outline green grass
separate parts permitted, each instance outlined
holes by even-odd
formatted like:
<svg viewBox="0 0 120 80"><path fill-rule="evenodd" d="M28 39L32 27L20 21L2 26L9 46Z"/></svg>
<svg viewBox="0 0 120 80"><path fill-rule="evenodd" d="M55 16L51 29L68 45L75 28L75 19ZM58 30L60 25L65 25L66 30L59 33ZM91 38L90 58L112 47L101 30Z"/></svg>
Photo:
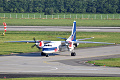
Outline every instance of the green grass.
<svg viewBox="0 0 120 80"><path fill-rule="evenodd" d="M92 61L88 61L88 63L94 64L95 62L95 65L102 66L106 65L104 66L114 67L120 67L120 58L109 58L111 59L98 60Z"/></svg>
<svg viewBox="0 0 120 80"><path fill-rule="evenodd" d="M76 20L77 26L77 27L80 26L88 26L103 27L101 26L106 27L119 27L120 25L120 20L88 20L74 19L7 19L3 20L5 19L0 19L0 24L2 25L3 22L6 22L8 26L72 26L73 25L73 21Z"/></svg>
<svg viewBox="0 0 120 80"><path fill-rule="evenodd" d="M41 77L39 78L16 78L4 79L0 79L3 80L120 80L120 77Z"/></svg>
<svg viewBox="0 0 120 80"><path fill-rule="evenodd" d="M56 37L63 37L68 38L71 34L71 32L53 32L37 31L7 31L6 35L4 36L0 36L0 55L14 53L25 53L32 52L36 52L40 51L38 49L34 47L32 50L31 47L34 43L4 43L4 41L14 41L29 40L33 40L33 36L34 37L38 40L53 40L60 41L62 40ZM120 43L120 33L114 32L116 33L112 32L107 32L109 33L105 32L77 32L77 39L87 38L92 37L96 37L93 39L87 41L91 41L104 42L116 43ZM77 47L90 47L99 46L103 46L106 44L81 44ZM2 32L2 31L0 32L1 34Z"/></svg>
<svg viewBox="0 0 120 80"><path fill-rule="evenodd" d="M49 19L56 18L54 19L59 18L64 18L62 19L66 18L70 18L75 19L75 18L80 19L101 19L99 20L104 19L102 20L107 19L120 19L120 14L79 14L71 13L73 14L69 13L59 13L52 15L47 15L47 16L43 14L45 13L0 13L0 18L5 18L3 17L8 18L40 18L47 19L45 18Z"/></svg>
<svg viewBox="0 0 120 80"><path fill-rule="evenodd" d="M47 19L46 20L46 15L44 15L44 13L0 13L0 23L2 26L3 21L4 22L8 23L6 24L10 26L10 25L15 26L15 25L18 26L72 26L73 21L75 20L77 21L77 26L93 26L98 27L96 26L111 27L119 27L120 25L120 14L73 14L68 13L64 14L64 13L52 15L47 15ZM17 14L17 18L16 19L16 14ZM76 15L77 15L77 19L76 20ZM64 16L65 14L65 18L64 20ZM10 17L11 14L11 19ZM41 19L40 17L41 14ZM59 14L59 19L58 17ZM5 14L5 16L3 15ZM28 16L29 14L29 18ZM102 15L102 17L100 16ZM3 18L5 17L5 19ZM52 18L53 16L53 20Z"/></svg>

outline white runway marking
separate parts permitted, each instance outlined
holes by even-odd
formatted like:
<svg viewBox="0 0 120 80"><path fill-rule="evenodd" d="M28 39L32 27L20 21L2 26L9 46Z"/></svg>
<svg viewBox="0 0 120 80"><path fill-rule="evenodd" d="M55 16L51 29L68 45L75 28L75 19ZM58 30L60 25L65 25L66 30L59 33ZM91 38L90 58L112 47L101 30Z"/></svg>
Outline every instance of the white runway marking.
<svg viewBox="0 0 120 80"><path fill-rule="evenodd" d="M1 68L3 66L7 66L5 67L0 69L0 72L11 72L9 73L17 72L15 73L24 72L49 72L53 71L58 70L58 68L53 66L39 66L33 65L35 66L31 65L27 66L29 65L20 65L14 64L8 65L10 64L6 65L1 65Z"/></svg>

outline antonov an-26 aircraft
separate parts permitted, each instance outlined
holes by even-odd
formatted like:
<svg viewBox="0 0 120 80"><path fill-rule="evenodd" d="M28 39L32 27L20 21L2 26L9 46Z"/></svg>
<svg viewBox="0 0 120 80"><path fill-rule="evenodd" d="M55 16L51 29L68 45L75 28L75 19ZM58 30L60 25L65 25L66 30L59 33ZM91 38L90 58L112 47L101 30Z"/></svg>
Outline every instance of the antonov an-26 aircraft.
<svg viewBox="0 0 120 80"><path fill-rule="evenodd" d="M63 51L71 51L71 56L76 56L76 53L74 52L74 48L78 46L80 42L81 43L90 43L105 44L114 44L116 43L111 43L101 42L97 42L85 41L81 41L84 40L91 39L95 37L80 39L76 39L76 21L74 21L73 24L72 32L69 38L68 39L59 37L58 38L66 40L64 41L36 41L34 37L34 41L7 41L10 42L22 42L31 43L35 43L32 47L32 49L35 45L38 49L42 49L41 56L44 56L49 57L50 52L51 53L55 53Z"/></svg>

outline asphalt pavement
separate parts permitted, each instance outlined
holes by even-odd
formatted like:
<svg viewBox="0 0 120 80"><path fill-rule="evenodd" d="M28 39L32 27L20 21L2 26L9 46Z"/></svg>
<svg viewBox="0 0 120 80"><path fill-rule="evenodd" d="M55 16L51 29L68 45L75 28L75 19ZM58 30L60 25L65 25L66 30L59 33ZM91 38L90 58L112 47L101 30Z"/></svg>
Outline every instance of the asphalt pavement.
<svg viewBox="0 0 120 80"><path fill-rule="evenodd" d="M42 77L40 76L51 77L51 76L53 77L57 76L62 77L94 77L92 76L97 77L120 77L120 68L115 67L97 66L92 65L94 64L89 64L85 63L86 61L91 60L101 59L112 58L120 57L120 46L118 45L113 45L115 46L111 46L88 48L80 49L80 48L75 50L75 51L77 54L77 56L70 56L70 52L65 52L50 54L50 57L41 56L40 52L30 53L24 53L8 55L4 56L0 56L0 74L1 76L14 77L19 77L24 74L24 78L26 74L26 77L30 76L33 77L37 76Z"/></svg>
<svg viewBox="0 0 120 80"><path fill-rule="evenodd" d="M73 26L7 26L7 31L71 31L72 27ZM120 27L87 27L77 26L77 31L84 32L120 32ZM0 31L3 31L4 29L4 27L2 26L0 26Z"/></svg>

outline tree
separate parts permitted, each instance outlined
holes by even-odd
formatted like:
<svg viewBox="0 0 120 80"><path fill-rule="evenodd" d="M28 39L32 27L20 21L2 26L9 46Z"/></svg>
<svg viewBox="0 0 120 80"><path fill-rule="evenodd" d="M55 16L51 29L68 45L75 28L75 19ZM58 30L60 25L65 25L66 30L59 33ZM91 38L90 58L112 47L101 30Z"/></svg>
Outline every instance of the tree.
<svg viewBox="0 0 120 80"><path fill-rule="evenodd" d="M44 14L47 15L53 15L54 13L54 9L52 8L47 8L46 7L45 12Z"/></svg>
<svg viewBox="0 0 120 80"><path fill-rule="evenodd" d="M0 7L3 7L3 0L0 0Z"/></svg>
<svg viewBox="0 0 120 80"><path fill-rule="evenodd" d="M0 7L0 12L3 12L3 7Z"/></svg>
<svg viewBox="0 0 120 80"><path fill-rule="evenodd" d="M31 1L28 1L28 12L32 13L33 11L33 0L29 0Z"/></svg>
<svg viewBox="0 0 120 80"><path fill-rule="evenodd" d="M111 13L116 13L117 12L119 0L110 0L109 2L110 6L109 11Z"/></svg>
<svg viewBox="0 0 120 80"><path fill-rule="evenodd" d="M120 0L0 0L0 12L16 12L14 13L18 12L22 13L24 12L28 12L32 13L33 12L37 12L41 13L42 12L46 12L52 14L55 12L56 13L68 13L66 12L75 13L120 13Z"/></svg>

